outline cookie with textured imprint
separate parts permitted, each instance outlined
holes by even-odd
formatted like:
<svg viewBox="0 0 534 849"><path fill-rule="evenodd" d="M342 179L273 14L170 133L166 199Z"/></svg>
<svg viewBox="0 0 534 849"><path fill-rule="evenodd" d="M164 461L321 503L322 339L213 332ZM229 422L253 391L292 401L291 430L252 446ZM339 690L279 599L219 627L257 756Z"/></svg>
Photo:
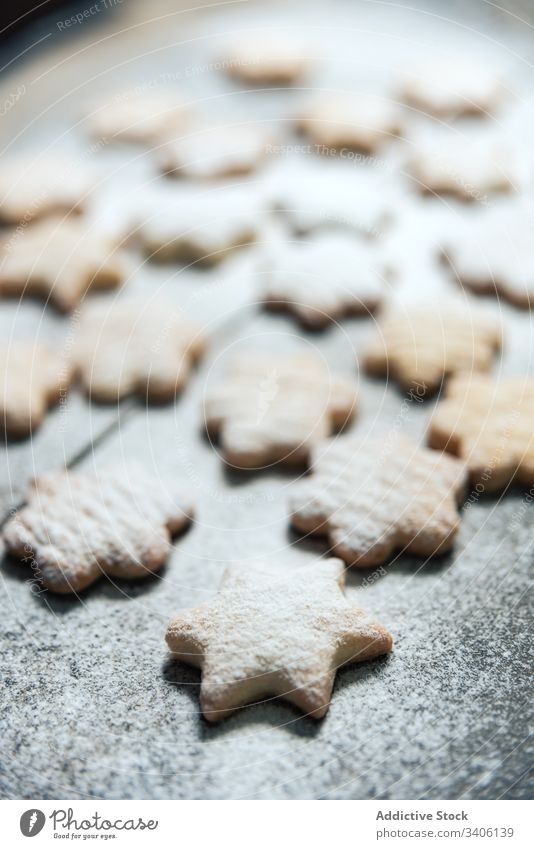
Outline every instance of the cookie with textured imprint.
<svg viewBox="0 0 534 849"><path fill-rule="evenodd" d="M386 179L383 173L369 173L359 169L341 169L333 162L325 163L323 167L304 165L297 160L278 175L271 175L271 202L274 209L283 214L295 232L301 234L324 230L339 230L374 238L380 235L387 227L393 217L396 203L391 191L391 182Z"/></svg>
<svg viewBox="0 0 534 849"><path fill-rule="evenodd" d="M372 153L385 142L402 135L401 113L397 105L383 97L372 94L355 93L353 94L333 94L329 96L321 96L310 103L297 119L297 128L309 138L316 147L318 154L322 152L321 148L339 150L343 149L356 150Z"/></svg>
<svg viewBox="0 0 534 849"><path fill-rule="evenodd" d="M331 553L342 558L347 565L367 568L384 562L398 549L427 557L444 552L451 548L460 524L458 506L465 489L465 463L445 454L419 447L408 438L384 439L364 439L348 436L327 441L314 447L312 454L311 475L294 485L290 498L290 512L293 526L301 533L328 537Z"/></svg>
<svg viewBox="0 0 534 849"><path fill-rule="evenodd" d="M418 387L421 396L437 391L445 378L460 371L489 372L496 352L502 347L502 328L499 319L482 311L470 311L465 305L446 302L442 305L428 304L413 304L404 309L399 306L380 319L374 339L365 350L364 362L367 372L373 375L390 377L406 389Z"/></svg>
<svg viewBox="0 0 534 849"><path fill-rule="evenodd" d="M187 135L169 140L158 150L158 158L162 172L170 176L198 179L215 179L245 175L255 170L265 158L267 144L270 137L260 128L250 125L195 128Z"/></svg>
<svg viewBox="0 0 534 849"><path fill-rule="evenodd" d="M465 56L456 55L442 60L433 58L405 73L401 83L401 94L405 102L422 111L441 118L451 118L465 115L486 116L490 115L498 104L504 91L499 76L490 65Z"/></svg>
<svg viewBox="0 0 534 849"><path fill-rule="evenodd" d="M204 414L207 431L211 438L219 440L223 457L228 464L243 469L255 469L276 463L301 466L307 462L312 446L318 441L343 427L355 413L356 391L353 381L329 372L326 364L317 357L306 352L283 355L270 355L251 351L234 360L221 382L207 392L204 404Z"/></svg>
<svg viewBox="0 0 534 849"><path fill-rule="evenodd" d="M320 719L328 712L337 668L347 664L365 661L390 652L393 642L390 633L364 611L350 603L344 593L344 570L342 561L332 558L315 562L303 569L270 562L233 564L227 567L219 591L213 599L199 607L181 612L170 623L166 636L168 647L175 658L202 669L200 704L203 715L210 723L221 720L240 707L274 697L285 699L313 718Z"/></svg>
<svg viewBox="0 0 534 849"><path fill-rule="evenodd" d="M516 159L510 149L505 145L493 140L468 141L463 138L454 138L437 146L429 144L417 145L415 151L410 157L407 170L420 192L426 194L452 196L467 202L476 202L487 206L489 194L511 192L518 187L521 177Z"/></svg>
<svg viewBox="0 0 534 849"><path fill-rule="evenodd" d="M249 245L255 241L259 229L261 212L257 198L242 188L227 187L213 191L200 192L184 189L175 189L170 197L166 192L154 209L149 209L139 227L139 236L144 250L151 259L161 262L175 261L205 265L216 265L235 250Z"/></svg>
<svg viewBox="0 0 534 849"><path fill-rule="evenodd" d="M6 225L20 225L26 228L31 222L47 216L82 212L92 185L89 173L75 161L71 161L68 157L35 156L31 158L27 156L4 160L0 166L0 223Z"/></svg>
<svg viewBox="0 0 534 849"><path fill-rule="evenodd" d="M476 374L457 375L448 383L444 399L438 403L429 425L428 442L431 447L445 450L460 458L467 464L472 485L483 491L493 492L503 489L513 480L528 486L534 485L534 438L532 426L534 411L534 382L526 378L504 378L497 381L490 377Z"/></svg>
<svg viewBox="0 0 534 849"><path fill-rule="evenodd" d="M31 562L34 574L47 589L62 594L79 592L91 585L104 574L116 578L138 579L158 571L167 559L171 549L170 538L188 526L194 510L185 487L170 480L165 482L138 465L127 467L119 466L92 473L61 471L37 477L29 493L27 504L8 520L3 531L6 550L16 558Z"/></svg>
<svg viewBox="0 0 534 849"><path fill-rule="evenodd" d="M117 288L122 282L126 272L124 259L120 250L120 237L91 228L90 224L80 217L61 220L50 218L30 226L20 234L16 232L6 235L0 245L0 296L20 297L37 295L51 302L62 312L71 312L90 290Z"/></svg>
<svg viewBox="0 0 534 849"><path fill-rule="evenodd" d="M95 104L87 117L88 129L93 136L110 141L120 141L145 144L153 144L164 138L168 133L183 131L187 126L191 116L191 109L179 94L168 91L157 91L152 88L148 91L134 91L118 92L104 103Z"/></svg>
<svg viewBox="0 0 534 849"><path fill-rule="evenodd" d="M463 219L456 232L449 237L442 251L442 256L459 285L478 295L492 295L505 300L522 309L531 309L534 305L534 252L532 239L531 210L521 205L509 209L493 208L482 211L476 217Z"/></svg>
<svg viewBox="0 0 534 849"><path fill-rule="evenodd" d="M322 233L305 240L300 240L278 246L266 254L261 266L264 279L263 298L267 308L291 312L304 327L323 328L333 321L348 315L367 315L377 309L381 303L385 292L385 269L381 269L374 253L366 242L342 233Z"/></svg>
<svg viewBox="0 0 534 849"><path fill-rule="evenodd" d="M111 306L106 302L91 305L82 312L73 353L73 359L85 388L93 399L105 402L114 402L128 395L137 394L149 401L162 402L172 400L186 385L193 365L205 351L206 341L199 328L178 309L162 301L147 302L136 296L114 301Z"/></svg>
<svg viewBox="0 0 534 849"><path fill-rule="evenodd" d="M29 435L39 427L44 419L47 409L57 403L67 392L73 380L73 367L65 358L44 346L30 341L21 341L0 347L0 413L3 431L10 437L21 438Z"/></svg>
<svg viewBox="0 0 534 849"><path fill-rule="evenodd" d="M225 57L222 62L225 71L234 78L252 85L291 85L302 79L312 67L312 56L309 48L296 39L277 32L271 36L263 33L255 36L250 34L245 38L241 38L229 46Z"/></svg>

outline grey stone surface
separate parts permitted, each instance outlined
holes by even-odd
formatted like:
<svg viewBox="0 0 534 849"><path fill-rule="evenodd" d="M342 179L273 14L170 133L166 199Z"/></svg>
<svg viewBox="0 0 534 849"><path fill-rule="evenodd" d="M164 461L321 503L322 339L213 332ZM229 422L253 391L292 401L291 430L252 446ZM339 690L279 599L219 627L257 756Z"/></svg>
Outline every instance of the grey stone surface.
<svg viewBox="0 0 534 849"><path fill-rule="evenodd" d="M254 251L248 251L220 269L202 274L139 264L129 285L147 293L160 289L212 326L211 352L176 405L147 409L136 403L105 412L112 427L100 440L92 426L100 412L80 400L60 439L50 424L57 445L53 452L46 440L6 451L4 459L17 496L33 465L50 468L79 453L77 465L91 467L134 457L148 463L156 474L176 474L188 481L198 504L197 522L177 541L171 559L160 575L136 583L101 581L77 600L40 593L28 568L4 559L0 575L2 655L0 796L10 798L498 798L526 798L532 791L528 772L532 759L528 722L531 709L532 625L528 576L532 561L534 506L516 489L498 498L477 497L466 508L459 540L450 555L428 562L402 555L372 573L350 571L346 591L393 632L396 648L390 657L339 671L328 717L316 724L276 699L244 709L216 727L209 727L198 713L198 672L168 659L164 641L166 623L176 610L207 600L216 590L225 561L236 558L282 558L296 566L326 549L320 542L299 542L287 528L286 495L295 475L278 470L243 476L225 472L215 450L202 435L202 394L228 353L253 344L288 350L303 338L337 369L355 375L356 356L372 329L372 322L351 320L322 334L302 334L289 319L263 315L254 304ZM438 201L421 202L407 192L388 247L401 269L400 286L437 297L455 288L432 259L451 208ZM433 403L410 403L394 387L359 376L362 410L355 431L400 430L422 438ZM507 327L507 347L495 373L531 372L532 332L530 317L488 300L487 307L500 312ZM195 82L196 87L231 92L231 86L212 73ZM410 30L411 14L387 24L393 31ZM72 64L81 78L89 57ZM288 100L272 100L270 109L287 108ZM216 33L222 18L214 17L210 25ZM139 65L146 77L155 70Z"/></svg>

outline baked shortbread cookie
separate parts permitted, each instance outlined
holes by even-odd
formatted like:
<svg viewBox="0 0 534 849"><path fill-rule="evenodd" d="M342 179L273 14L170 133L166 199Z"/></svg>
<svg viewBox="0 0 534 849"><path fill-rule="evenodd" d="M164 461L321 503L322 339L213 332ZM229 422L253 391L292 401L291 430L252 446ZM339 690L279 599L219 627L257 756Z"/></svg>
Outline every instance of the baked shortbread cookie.
<svg viewBox="0 0 534 849"><path fill-rule="evenodd" d="M520 308L527 309L534 307L534 252L532 236L531 211L520 206L505 210L497 208L482 212L474 218L466 219L445 245L442 254L457 282L463 287L479 295L492 295L505 300Z"/></svg>
<svg viewBox="0 0 534 849"><path fill-rule="evenodd" d="M206 348L206 340L198 327L173 305L160 301L147 302L136 296L114 301L111 306L107 303L92 304L82 312L73 357L84 387L93 399L104 402L114 402L128 395L137 394L149 401L162 402L171 400L186 386L192 367Z"/></svg>
<svg viewBox="0 0 534 849"><path fill-rule="evenodd" d="M438 404L430 422L428 440L431 447L445 450L461 458L467 464L472 485L483 491L494 492L502 489L515 479L520 483L530 486L534 484L534 436L532 424L534 412L534 382L526 378L509 378L496 381L487 376L473 375L458 375L449 382L444 399Z"/></svg>
<svg viewBox="0 0 534 849"><path fill-rule="evenodd" d="M228 566L217 595L202 606L181 612L170 623L166 636L168 646L174 657L202 669L200 704L203 715L210 723L222 720L239 707L275 697L286 699L313 718L322 718L328 710L337 669L347 664L368 660L389 652L393 642L388 631L359 608L352 605L344 595L344 569L341 560L331 559L318 561L305 569L273 563L241 563Z"/></svg>
<svg viewBox="0 0 534 849"><path fill-rule="evenodd" d="M163 173L178 177L187 177L197 179L216 179L247 174L255 170L265 158L268 136L260 127L246 126L224 126L198 129L194 129L190 134L170 140L158 150L158 159Z"/></svg>
<svg viewBox="0 0 534 849"><path fill-rule="evenodd" d="M356 390L352 381L331 373L323 361L309 353L301 353L275 356L251 352L234 361L221 382L206 394L204 411L206 427L210 437L219 440L223 457L227 463L239 468L253 469L280 462L291 465L301 465L307 462L311 448L318 441L343 427L355 412Z"/></svg>
<svg viewBox="0 0 534 849"><path fill-rule="evenodd" d="M456 55L443 60L432 59L404 74L401 85L401 94L406 102L420 110L441 118L448 118L466 115L478 115L482 116L491 114L500 100L504 90L500 78L488 64L476 61L469 57Z"/></svg>
<svg viewBox="0 0 534 849"><path fill-rule="evenodd" d="M105 102L95 105L87 117L88 127L93 136L110 141L119 141L148 144L152 145L163 139L168 133L184 131L191 116L191 109L180 94L167 90L163 91L152 89L145 91L117 92Z"/></svg>
<svg viewBox="0 0 534 849"><path fill-rule="evenodd" d="M42 345L28 341L3 344L0 348L0 427L9 437L26 437L41 425L48 408L59 402L67 392L73 380L73 369L71 364L63 357Z"/></svg>
<svg viewBox="0 0 534 849"><path fill-rule="evenodd" d="M17 238L17 234L8 234L0 244L0 296L20 297L37 295L50 301L62 312L72 311L81 301L89 290L116 288L122 283L126 272L124 259L120 251L120 237L95 230L83 218L58 219L50 218L29 227Z"/></svg>
<svg viewBox="0 0 534 849"><path fill-rule="evenodd" d="M304 234L317 230L337 230L353 232L372 238L379 236L387 227L393 216L394 201L390 194L391 182L384 179L384 174L370 174L356 168L347 170L327 167L312 167L299 165L297 161L289 172L283 174L283 178L272 192L272 205L287 218L288 222L297 233Z"/></svg>
<svg viewBox="0 0 534 849"><path fill-rule="evenodd" d="M276 32L271 36L263 34L255 36L247 33L246 37L242 37L229 46L226 55L222 61L223 68L231 76L243 82L253 85L289 85L301 80L312 67L312 58L310 49L296 39Z"/></svg>
<svg viewBox="0 0 534 849"><path fill-rule="evenodd" d="M445 378L460 371L489 372L495 354L502 346L502 329L500 319L481 311L472 311L460 304L447 303L436 306L430 304L414 305L407 309L392 309L379 321L375 337L365 351L364 362L367 373L379 376L390 377L407 390L418 386L421 396L437 391Z"/></svg>
<svg viewBox="0 0 534 849"><path fill-rule="evenodd" d="M386 271L379 264L373 251L367 243L344 233L323 233L306 240L295 241L276 248L266 255L261 265L264 280L263 297L267 308L291 312L304 327L323 327L347 315L366 315L376 310L382 301L385 291L384 279Z"/></svg>
<svg viewBox="0 0 534 849"><path fill-rule="evenodd" d="M460 522L457 505L464 491L465 479L465 464L461 461L438 452L422 449L406 438L398 438L392 445L386 440L360 438L349 436L329 440L314 447L312 454L311 476L294 485L290 498L291 521L295 528L305 534L327 536L331 553L342 558L347 565L365 568L384 562L398 549L427 557L447 551L453 544Z"/></svg>
<svg viewBox="0 0 534 849"><path fill-rule="evenodd" d="M162 262L175 261L208 265L214 265L220 262L236 249L250 245L257 237L261 212L256 199L243 189L231 188L203 193L175 190L173 199L166 195L161 204L142 221L139 230L142 246L151 259Z"/></svg>
<svg viewBox="0 0 534 849"><path fill-rule="evenodd" d="M34 574L47 589L64 594L82 591L104 574L117 578L141 578L159 570L171 551L170 539L190 522L193 508L185 487L171 480L166 482L139 466L135 465L125 470L124 466L110 467L97 473L59 472L41 476L34 483L25 506L7 521L3 533L6 550L12 555L25 561L31 560Z"/></svg>
<svg viewBox="0 0 534 849"><path fill-rule="evenodd" d="M321 96L311 102L297 119L297 126L318 148L317 152L321 153L320 147L339 150L345 148L351 150L361 150L367 153L372 153L385 142L401 135L402 131L400 112L396 104L376 95L364 94L334 94L327 96Z"/></svg>
<svg viewBox="0 0 534 849"><path fill-rule="evenodd" d="M36 156L32 158L28 157L5 158L0 167L0 223L7 225L20 225L27 227L31 222L52 214L56 215L82 212L91 188L91 179L89 173L79 164L66 157Z"/></svg>
<svg viewBox="0 0 534 849"><path fill-rule="evenodd" d="M518 187L520 176L513 152L504 145L494 141L481 141L475 142L461 138L456 138L438 146L426 144L419 146L411 156L408 165L408 171L420 192L424 194L451 195L461 200L487 204L487 195L499 192L511 192Z"/></svg>

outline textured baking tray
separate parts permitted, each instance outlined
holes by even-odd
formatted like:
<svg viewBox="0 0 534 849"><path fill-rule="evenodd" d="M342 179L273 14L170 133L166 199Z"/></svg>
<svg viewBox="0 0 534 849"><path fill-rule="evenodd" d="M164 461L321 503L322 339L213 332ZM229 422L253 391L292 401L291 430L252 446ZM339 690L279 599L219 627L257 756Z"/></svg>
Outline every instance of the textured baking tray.
<svg viewBox="0 0 534 849"><path fill-rule="evenodd" d="M359 380L362 413L354 427L363 433L398 429L422 439L434 402L410 404L394 386L368 379L357 370L357 354L372 331L372 321L349 320L320 334L303 334L289 318L264 314L254 302L258 278L254 249L247 249L212 272L147 264L133 251L130 288L148 296L159 290L211 327L210 353L175 406L148 408L129 401L115 408L92 406L75 390L66 408L52 413L33 440L2 447L0 493L3 517L22 500L26 482L34 473L67 464L85 467L133 457L188 481L198 504L198 522L180 539L164 572L150 580L125 584L102 581L77 600L37 592L25 568L4 559L1 574L1 792L4 797L199 798L520 798L529 795L529 679L532 661L527 575L532 561L532 509L521 490L479 499L465 512L458 542L450 554L429 562L401 555L374 572L349 572L347 594L390 628L396 648L389 658L339 671L329 715L317 724L278 700L246 708L216 727L207 726L198 713L198 672L167 658L163 637L167 621L177 609L207 600L217 587L225 561L236 558L284 558L297 566L326 550L320 542L299 543L287 528L287 493L294 476L278 469L252 476L228 473L202 433L201 397L229 352L243 350L253 342L267 349L288 350L303 343L318 349L333 367ZM139 185L133 200L141 215L153 172L149 158L126 148L94 150L78 125L82 100L112 87L144 84L175 85L214 110L243 110L253 119L279 125L291 142L289 117L305 91L243 92L213 67L225 35L271 18L315 40L324 71L308 87L383 86L394 79L396 61L425 49L466 46L506 66L520 94L513 101L518 115L532 88L532 43L522 21L485 3L403 5L327 2L315 4L241 4L183 14L175 4L131 4L66 31L57 28L59 11L19 37L17 51L41 39L40 44L12 63L2 84L2 103L17 90L20 96L1 117L1 149L67 148L104 172L103 192L114 198ZM400 155L391 150L387 174L395 221L380 243L398 267L396 289L437 298L456 287L435 261L435 251L458 207L453 201L421 200L403 176ZM28 332L56 340L68 331L68 321L37 303L0 302L0 333L10 338ZM505 321L508 342L495 373L525 374L532 364L531 316L489 299L485 303ZM294 168L292 161L276 161L251 181L260 192L272 187L271 172ZM510 124L510 133L526 147L528 142ZM315 159L305 164L320 169L328 165Z"/></svg>

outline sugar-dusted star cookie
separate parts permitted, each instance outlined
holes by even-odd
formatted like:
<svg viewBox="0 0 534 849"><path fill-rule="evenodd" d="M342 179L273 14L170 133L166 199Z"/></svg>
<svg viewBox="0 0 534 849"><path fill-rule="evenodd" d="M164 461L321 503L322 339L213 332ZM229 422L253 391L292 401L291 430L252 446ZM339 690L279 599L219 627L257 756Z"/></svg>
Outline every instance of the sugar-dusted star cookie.
<svg viewBox="0 0 534 849"><path fill-rule="evenodd" d="M198 327L173 305L160 301L147 302L137 296L116 300L112 305L106 303L92 304L82 312L73 357L85 388L94 400L113 402L128 395L136 393L150 401L160 402L170 400L186 385L192 367L204 351L206 340Z"/></svg>
<svg viewBox="0 0 534 849"><path fill-rule="evenodd" d="M32 222L51 214L77 213L83 211L91 185L89 173L79 164L66 157L38 156L34 154L26 157L19 156L12 159L6 157L0 165L0 223L7 225L22 225L25 229Z"/></svg>
<svg viewBox="0 0 534 849"><path fill-rule="evenodd" d="M322 718L328 710L337 669L346 664L364 661L389 652L393 642L388 631L359 608L352 605L344 595L344 571L342 561L333 558L315 562L304 569L277 563L244 563L231 565L227 568L217 595L202 606L184 611L173 619L168 628L166 638L169 649L176 658L202 668L200 699L202 714L210 722L220 721L241 706L275 697L284 698L313 718Z"/></svg>
<svg viewBox="0 0 534 849"><path fill-rule="evenodd" d="M244 189L231 187L212 191L200 192L180 187L175 189L171 197L166 191L154 209L150 203L139 229L140 239L145 252L153 259L161 262L174 261L212 265L219 263L230 253L253 242L257 236L260 212L257 199Z"/></svg>
<svg viewBox="0 0 534 849"><path fill-rule="evenodd" d="M532 423L534 414L534 381L522 377L501 379L496 381L490 377L476 374L455 376L447 385L445 397L437 406L430 422L428 440L431 447L443 449L460 458L467 464L472 485L477 487L477 492L501 490L514 480L529 486L534 484L534 436Z"/></svg>
<svg viewBox="0 0 534 849"><path fill-rule="evenodd" d="M407 103L424 112L442 118L448 118L465 115L490 115L498 103L504 91L499 75L487 62L477 61L467 56L455 55L444 59L431 59L404 73L401 84L401 94Z"/></svg>
<svg viewBox="0 0 534 849"><path fill-rule="evenodd" d="M73 367L65 358L43 346L29 341L22 341L9 344L5 343L0 347L0 429L11 437L23 437L29 435L41 425L48 408L58 402L68 391L73 379Z"/></svg>
<svg viewBox="0 0 534 849"><path fill-rule="evenodd" d="M502 298L520 308L531 310L534 306L534 250L531 221L532 210L520 204L509 209L489 208L472 217L461 220L460 225L446 240L442 253L444 260L448 263L451 273L460 285L476 294L491 295Z"/></svg>
<svg viewBox="0 0 534 849"><path fill-rule="evenodd" d="M253 85L289 85L295 83L305 76L312 66L312 57L310 49L297 39L279 32L270 35L262 33L256 35L248 33L228 46L225 57L221 61L222 68L231 76L243 82Z"/></svg>
<svg viewBox="0 0 534 849"><path fill-rule="evenodd" d="M88 290L114 288L120 285L125 274L124 260L119 249L120 238L94 229L85 219L79 217L62 220L50 218L28 227L17 238L15 234L7 234L0 244L0 296L19 297L37 295L51 301L62 312L72 311L80 302Z"/></svg>
<svg viewBox="0 0 534 849"><path fill-rule="evenodd" d="M295 528L305 534L327 536L331 553L342 558L346 564L366 568L383 562L398 548L426 557L444 552L451 547L460 524L457 505L463 494L465 481L465 465L460 460L419 447L408 438L386 439L363 439L349 435L318 444L312 452L311 476L294 485L290 500L291 520Z"/></svg>
<svg viewBox="0 0 534 849"><path fill-rule="evenodd" d="M435 145L426 144L418 145L411 155L407 170L419 191L424 194L450 195L464 201L477 202L483 205L488 205L488 195L499 192L510 192L517 188L520 180L520 175L514 154L506 145L490 140L481 140L475 141L457 137Z"/></svg>
<svg viewBox="0 0 534 849"><path fill-rule="evenodd" d="M271 202L273 207L285 217L295 232L302 234L322 230L336 230L354 232L372 238L379 236L387 227L394 215L395 202L391 195L391 181L386 180L383 173L369 173L356 168L346 170L337 167L338 163L328 162L320 166L300 163L297 159L290 167L271 177Z"/></svg>
<svg viewBox="0 0 534 849"><path fill-rule="evenodd" d="M193 128L189 134L170 140L158 150L158 160L163 173L177 177L185 177L197 179L216 179L247 174L255 170L265 158L267 142L270 137L260 128L252 125L224 126L202 128Z"/></svg>
<svg viewBox="0 0 534 849"><path fill-rule="evenodd" d="M358 150L371 153L384 143L401 135L402 130L400 110L394 102L372 94L355 93L353 94L334 94L327 96L323 95L310 102L297 119L297 127L316 145L318 153L326 152L322 148L339 150L343 149Z"/></svg>
<svg viewBox="0 0 534 849"><path fill-rule="evenodd" d="M343 427L355 413L356 389L352 381L330 371L324 362L312 354L302 353L271 355L251 351L233 361L224 378L206 393L204 408L205 423L209 436L219 440L223 457L227 463L239 468L253 469L279 462L291 465L306 464L313 444Z"/></svg>
<svg viewBox="0 0 534 849"><path fill-rule="evenodd" d="M162 481L160 477L137 465L127 468L119 466L92 473L58 471L37 478L28 496L28 503L6 523L3 533L6 550L15 557L31 563L34 574L48 590L64 594L82 591L104 574L117 578L140 578L159 570L169 556L171 536L185 528L190 521L193 509L185 487L171 480Z"/></svg>
<svg viewBox="0 0 534 849"><path fill-rule="evenodd" d="M438 303L394 307L379 321L375 336L365 352L364 358L365 368L370 374L392 378L404 388L420 387L420 396L437 391L446 377L460 371L488 371L491 367L494 355L500 349L502 342L502 332L501 323L497 318L482 311L469 310L465 305L448 302Z"/></svg>
<svg viewBox="0 0 534 849"><path fill-rule="evenodd" d="M157 90L152 87L146 91L134 91L117 92L91 108L87 120L89 130L93 136L109 141L120 141L136 143L153 144L161 140L170 132L183 131L191 118L191 109L180 94L169 90Z"/></svg>
<svg viewBox="0 0 534 849"><path fill-rule="evenodd" d="M310 238L277 245L265 255L260 267L264 283L263 298L268 308L284 310L294 314L301 324L308 327L325 327L331 322L347 315L365 315L375 310L381 303L385 290L384 280L385 272L368 243L346 233L335 233L327 232Z"/></svg>

